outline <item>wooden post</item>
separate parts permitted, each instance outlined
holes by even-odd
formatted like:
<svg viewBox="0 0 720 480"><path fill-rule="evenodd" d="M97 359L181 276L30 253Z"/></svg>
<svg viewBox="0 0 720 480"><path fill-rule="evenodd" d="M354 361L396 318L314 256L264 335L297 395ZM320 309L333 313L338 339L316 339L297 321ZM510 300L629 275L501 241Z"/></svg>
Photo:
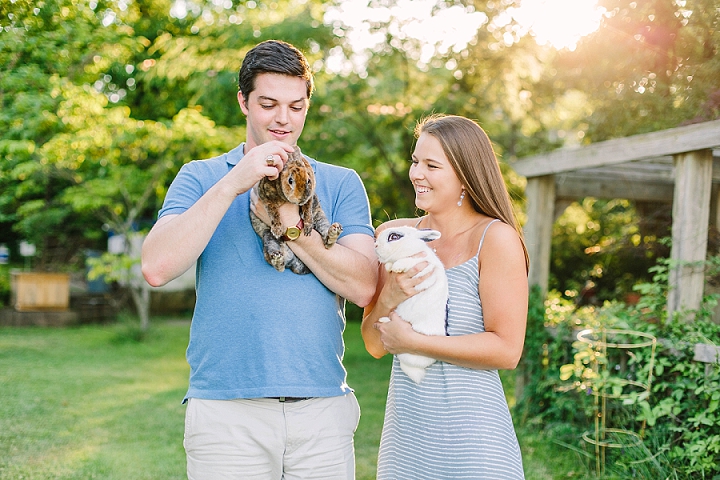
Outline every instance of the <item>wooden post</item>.
<svg viewBox="0 0 720 480"><path fill-rule="evenodd" d="M526 195L527 201L527 222L524 228L524 234L530 260L529 279L529 285L540 285L544 297L547 292L551 249L552 230L555 210L555 175L546 175L545 176L531 177L527 179Z"/></svg>
<svg viewBox="0 0 720 480"><path fill-rule="evenodd" d="M710 212L709 217L709 226L717 229L720 225L720 207L720 190L717 185L712 185L711 190Z"/></svg>
<svg viewBox="0 0 720 480"><path fill-rule="evenodd" d="M712 175L712 149L708 149L674 155L675 175L675 185L672 218L672 246L671 255L674 265L669 273L668 314L668 322L672 317L673 312L684 310L697 310L701 304L704 287L704 262L706 258Z"/></svg>
<svg viewBox="0 0 720 480"><path fill-rule="evenodd" d="M527 178L526 194L527 208L527 221L524 227L524 235L530 261L528 282L530 286L539 285L544 299L547 294L551 248L552 230L555 214L555 204L556 196L554 175L548 175ZM525 386L528 380L528 373L521 365L516 371L515 380L515 398L520 399L523 395Z"/></svg>

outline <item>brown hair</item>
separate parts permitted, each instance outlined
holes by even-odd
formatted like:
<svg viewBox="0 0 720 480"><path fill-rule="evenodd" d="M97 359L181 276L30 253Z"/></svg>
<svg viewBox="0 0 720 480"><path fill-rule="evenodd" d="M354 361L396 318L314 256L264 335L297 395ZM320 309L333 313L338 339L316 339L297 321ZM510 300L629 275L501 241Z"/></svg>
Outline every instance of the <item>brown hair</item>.
<svg viewBox="0 0 720 480"><path fill-rule="evenodd" d="M255 80L258 75L266 73L271 73L291 76L300 78L306 81L308 99L310 99L314 89L313 76L308 62L303 54L295 47L289 43L278 40L267 40L255 46L246 54L238 74L238 87L243 96L247 100L250 94L255 88Z"/></svg>
<svg viewBox="0 0 720 480"><path fill-rule="evenodd" d="M415 139L424 133L432 136L440 142L444 152L461 182L469 195L472 206L478 212L493 218L496 218L515 228L520 238L524 251L527 271L529 267L529 258L522 231L515 216L509 194L500 170L497 158L487 135L483 129L474 121L462 116L436 114L420 119L415 128Z"/></svg>

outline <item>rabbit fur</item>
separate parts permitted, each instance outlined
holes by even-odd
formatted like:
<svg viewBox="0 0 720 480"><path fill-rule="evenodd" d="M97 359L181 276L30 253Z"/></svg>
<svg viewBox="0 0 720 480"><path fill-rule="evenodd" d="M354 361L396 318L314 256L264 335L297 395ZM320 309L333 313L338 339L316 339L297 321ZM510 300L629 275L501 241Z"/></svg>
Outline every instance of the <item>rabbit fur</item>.
<svg viewBox="0 0 720 480"><path fill-rule="evenodd" d="M415 331L427 335L445 335L448 297L448 283L444 265L427 243L440 237L440 232L434 230L422 229L406 226L388 228L379 233L375 243L375 250L380 262L384 264L387 271L394 272L405 272L418 263L427 261L429 265L417 275L421 276L432 271L431 275L416 287L418 293L399 304L395 310L402 319L409 322ZM413 354L397 354L402 370L414 381L419 384L425 376L427 367L436 361L432 358ZM412 257L419 252L425 252L425 257ZM384 322L390 321L387 316L378 320Z"/></svg>
<svg viewBox="0 0 720 480"><path fill-rule="evenodd" d="M250 210L251 225L263 242L263 253L266 261L281 273L286 267L296 274L306 274L311 272L306 266L287 245L283 237L285 231L279 218L278 207L282 204L288 202L299 205L299 212L304 223L303 234L308 236L314 228L322 237L325 248L329 248L334 245L342 231L342 226L338 223L330 223L322 209L315 191L316 181L312 167L296 145L295 150L290 153L277 179L262 178L255 187L258 197L263 203L270 218L270 225L265 224Z"/></svg>

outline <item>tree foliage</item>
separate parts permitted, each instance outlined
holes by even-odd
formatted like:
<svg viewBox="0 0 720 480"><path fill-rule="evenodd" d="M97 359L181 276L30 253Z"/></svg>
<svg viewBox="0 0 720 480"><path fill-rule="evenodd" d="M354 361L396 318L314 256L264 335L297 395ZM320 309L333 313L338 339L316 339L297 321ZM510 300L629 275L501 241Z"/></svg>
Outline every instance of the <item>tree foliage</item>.
<svg viewBox="0 0 720 480"><path fill-rule="evenodd" d="M720 10L713 0L651 1L605 0L597 3L607 10L599 29L582 40L574 51L560 51L553 59L549 73L553 81L551 89L574 97L583 104L586 114L565 127L563 133L575 132L575 143L585 144L720 118L720 64L717 53L720 48ZM599 301L620 297L631 290L632 284L651 281L647 267L669 252L658 240L669 235L671 218L667 206L627 205L620 216L613 212L622 204L610 199L582 199L555 224L551 288L580 292L585 284L594 284ZM581 211L585 218L578 223L569 217ZM603 230L592 233L592 225Z"/></svg>
<svg viewBox="0 0 720 480"><path fill-rule="evenodd" d="M595 141L670 128L689 122L712 120L720 115L717 96L720 89L720 62L717 54L720 46L720 12L714 0L690 0L671 2L660 0L633 2L625 0L607 0L599 2L607 11L599 30L582 41L574 52L566 52L558 58L557 68L560 79L569 87L593 94L587 98L592 112L588 119L586 141Z"/></svg>
<svg viewBox="0 0 720 480"><path fill-rule="evenodd" d="M513 159L575 143L585 143L717 117L720 111L718 10L711 0L654 1L603 0L607 13L599 30L582 41L574 51L559 51L534 43L507 14L513 1L466 0L438 1L433 14L455 7L484 17L469 45L457 49L424 43L403 32L403 18L391 16L371 23L370 29L386 39L366 52L357 52L349 42L347 27L338 21L326 21L325 12L339 2L275 0L271 2L138 0L16 0L0 4L0 240L13 248L22 238L38 245L41 269L62 264L83 265L83 249L105 250L106 232L131 232L151 225L170 181L183 163L227 150L244 139L244 120L235 99L237 69L246 51L260 41L274 37L291 42L305 51L315 72L317 88L300 146L313 157L356 169L366 183L375 224L397 216L415 215L414 193L407 177L415 121L433 112L460 114L476 119L493 139L507 183L522 219L523 182L510 168ZM617 235L626 235L639 221L630 205L622 215L611 214L606 202L583 201L587 223L601 220L607 232L594 238L559 225L552 272L560 290L582 284L583 276L599 265L607 271L619 262ZM394 0L371 2L377 8L392 7ZM640 231L642 241L632 248L646 248L645 235ZM348 61L357 55L367 60L363 63Z"/></svg>
<svg viewBox="0 0 720 480"><path fill-rule="evenodd" d="M94 58L112 38L122 36L113 28L102 29L99 17L89 8L79 8L74 1L56 1L40 4L20 0L16 2L4 2L0 10L0 65L0 156L0 225L4 233L3 240L12 240L19 236L39 244L44 259L50 262L69 261L68 253L58 246L85 238L86 218L74 212L55 198L65 187L72 184L72 178L53 172L43 151L43 146L54 137L72 135L72 125L65 123L58 113L62 99L58 96L57 86L60 79L80 85L94 81L97 74ZM15 235L8 231L11 225Z"/></svg>

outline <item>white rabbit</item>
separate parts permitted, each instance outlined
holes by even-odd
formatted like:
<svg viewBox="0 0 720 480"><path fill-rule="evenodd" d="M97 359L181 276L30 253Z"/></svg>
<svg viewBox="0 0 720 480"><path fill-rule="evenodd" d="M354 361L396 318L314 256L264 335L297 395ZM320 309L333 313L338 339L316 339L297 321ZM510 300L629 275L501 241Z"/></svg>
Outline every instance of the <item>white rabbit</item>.
<svg viewBox="0 0 720 480"><path fill-rule="evenodd" d="M440 232L433 230L423 230L407 226L387 228L379 234L375 243L375 250L380 262L384 264L387 271L402 273L408 270L418 263L427 261L429 265L417 275L421 276L432 270L432 274L426 280L416 286L418 293L402 302L396 309L399 316L410 323L415 331L427 335L446 335L448 284L444 266L433 250L425 243L440 238ZM426 374L425 368L434 363L435 359L419 355L405 353L398 356L401 368L415 383L420 383ZM378 320L384 322L390 321L387 316ZM425 256L412 257L421 252L425 252Z"/></svg>

